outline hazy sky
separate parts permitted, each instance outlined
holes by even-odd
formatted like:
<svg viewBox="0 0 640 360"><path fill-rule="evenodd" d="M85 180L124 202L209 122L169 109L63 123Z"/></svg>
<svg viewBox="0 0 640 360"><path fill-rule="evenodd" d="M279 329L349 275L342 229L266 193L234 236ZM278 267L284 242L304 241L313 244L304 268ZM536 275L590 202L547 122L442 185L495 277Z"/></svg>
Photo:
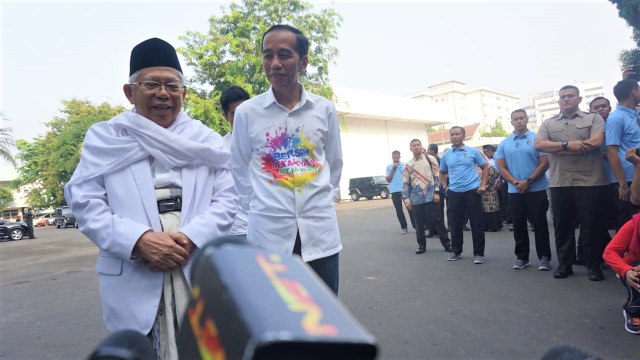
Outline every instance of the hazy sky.
<svg viewBox="0 0 640 360"><path fill-rule="evenodd" d="M335 44L341 52L329 74L333 85L368 90L395 95L407 95L424 90L430 85L453 79L465 82L470 86L484 86L520 95L524 106L530 94L545 91L578 80L587 82L603 81L608 90L621 78L617 57L621 49L632 49L631 30L617 14L615 6L606 0L556 1L380 1L336 1L332 5L345 18ZM209 16L221 14L220 6L230 3L226 1L177 2L122 1L100 2L90 1L58 2L8 1L0 0L1 32L0 109L8 119L16 138L30 139L46 131L45 123L57 115L62 106L60 101L74 98L87 99L95 103L106 101L112 104L128 105L121 88L127 80L129 56L132 47L149 37L161 37L179 48L184 44L177 38L189 31L207 32ZM332 6L327 1L310 1L318 7Z"/></svg>

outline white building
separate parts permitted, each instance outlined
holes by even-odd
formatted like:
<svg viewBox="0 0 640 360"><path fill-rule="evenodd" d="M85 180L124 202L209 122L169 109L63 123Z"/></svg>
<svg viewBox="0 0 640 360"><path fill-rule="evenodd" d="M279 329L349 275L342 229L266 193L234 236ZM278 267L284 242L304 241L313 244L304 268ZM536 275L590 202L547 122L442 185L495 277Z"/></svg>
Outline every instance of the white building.
<svg viewBox="0 0 640 360"><path fill-rule="evenodd" d="M465 83L457 81L449 81L435 85L429 86L427 90L410 96L412 98L419 99L430 104L444 105L451 119L447 119L446 128L453 126L465 126L478 123L481 131L488 131L490 127L494 126L497 120L506 129L510 129L510 111L519 108L519 96L485 87L479 87L467 89Z"/></svg>
<svg viewBox="0 0 640 360"><path fill-rule="evenodd" d="M430 87L427 93L411 97L404 97L381 94L368 91L334 87L335 104L340 124L344 165L340 185L342 199L349 199L349 178L385 175L386 166L391 163L391 151L400 150L403 161L408 161L412 155L409 148L410 141L416 138L421 140L426 148L430 140L428 129L441 126L466 125L474 123L473 119L483 119L487 129L493 125L496 119L502 121L505 129L510 129L509 118L509 110L517 108L518 97L486 88L480 88L467 90L460 87L463 83L454 81ZM475 131L470 131L472 146L477 146L481 141ZM26 207L25 198L21 196L16 207ZM496 143L496 139L487 143ZM445 91L450 85L452 89Z"/></svg>
<svg viewBox="0 0 640 360"><path fill-rule="evenodd" d="M535 117L535 121L538 125L542 124L545 120L557 115L560 111L558 100L559 99L558 92L563 85L557 87L552 90L540 93L533 96L530 101L533 105ZM594 82L590 83L576 82L571 85L578 87L582 101L580 105L580 110L588 112L590 102L596 97L601 96L605 96L604 88L602 82ZM533 122L533 121L530 116L530 121Z"/></svg>
<svg viewBox="0 0 640 360"><path fill-rule="evenodd" d="M16 188L13 188L12 183L17 177L17 171L12 165L4 164L0 164L0 187L11 189L13 197L13 201L4 209L0 209L0 218L1 218L7 221L16 221L18 215L22 215L23 209L27 208L27 197L29 193L29 187L24 186Z"/></svg>
<svg viewBox="0 0 640 360"><path fill-rule="evenodd" d="M446 123L449 118L445 107L410 98L387 95L361 90L334 87L336 109L340 123L343 158L344 162L340 186L342 199L349 199L349 178L385 175L386 166L391 163L391 152L395 150L401 151L401 161L408 161L412 155L409 149L410 141L415 138L420 139L425 147L428 142L428 128Z"/></svg>

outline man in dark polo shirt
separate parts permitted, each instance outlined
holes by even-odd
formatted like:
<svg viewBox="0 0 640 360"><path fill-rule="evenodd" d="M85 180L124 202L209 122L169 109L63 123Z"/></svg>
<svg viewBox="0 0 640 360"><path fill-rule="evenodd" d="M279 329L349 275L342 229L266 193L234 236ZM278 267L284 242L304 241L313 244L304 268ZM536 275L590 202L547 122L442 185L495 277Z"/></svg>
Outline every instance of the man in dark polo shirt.
<svg viewBox="0 0 640 360"><path fill-rule="evenodd" d="M579 94L579 88L568 84L559 90L559 104L561 111L558 115L547 120L541 125L535 141L535 149L549 154L550 171L551 175L549 182L553 207L555 241L559 265L553 277L561 279L573 274L572 263L575 257L575 240L569 235L574 229L572 225L573 214L575 213L580 224L584 261L589 270L587 275L591 281L599 281L604 279L600 266L602 262L600 238L604 228L604 216L602 204L607 198L608 180L605 173L600 147L604 139L604 121L599 114L581 112L578 107L582 99Z"/></svg>

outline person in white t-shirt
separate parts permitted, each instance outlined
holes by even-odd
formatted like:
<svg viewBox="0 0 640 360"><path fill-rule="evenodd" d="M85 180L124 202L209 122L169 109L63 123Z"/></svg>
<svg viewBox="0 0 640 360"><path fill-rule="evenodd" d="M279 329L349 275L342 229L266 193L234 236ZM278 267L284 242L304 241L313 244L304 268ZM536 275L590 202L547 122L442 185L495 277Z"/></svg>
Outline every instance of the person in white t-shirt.
<svg viewBox="0 0 640 360"><path fill-rule="evenodd" d="M299 80L299 75L307 69L309 41L299 30L287 25L273 25L264 33L261 47L264 72L271 86L269 90L244 102L236 109L231 146L231 169L240 199L240 207L248 213L247 240L268 250L283 255L298 254L320 277L335 294L338 290L339 264L339 253L342 247L334 202L339 201L339 184L343 165L339 123L334 105L326 99L306 91Z"/></svg>

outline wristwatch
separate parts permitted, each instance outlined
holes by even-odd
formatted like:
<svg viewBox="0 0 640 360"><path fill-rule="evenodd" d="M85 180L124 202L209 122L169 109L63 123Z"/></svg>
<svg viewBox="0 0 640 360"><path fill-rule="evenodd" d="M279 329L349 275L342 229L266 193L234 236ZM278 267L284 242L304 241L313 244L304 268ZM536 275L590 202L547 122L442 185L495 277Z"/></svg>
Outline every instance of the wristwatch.
<svg viewBox="0 0 640 360"><path fill-rule="evenodd" d="M528 184L529 185L530 185L535 181L531 178L527 178L526 180Z"/></svg>
<svg viewBox="0 0 640 360"><path fill-rule="evenodd" d="M621 185L619 183L618 187L624 189L628 189L629 187L627 183L625 183Z"/></svg>
<svg viewBox="0 0 640 360"><path fill-rule="evenodd" d="M569 150L568 149L568 141L564 140L563 142L562 140L561 146L562 144L562 149L565 151Z"/></svg>

